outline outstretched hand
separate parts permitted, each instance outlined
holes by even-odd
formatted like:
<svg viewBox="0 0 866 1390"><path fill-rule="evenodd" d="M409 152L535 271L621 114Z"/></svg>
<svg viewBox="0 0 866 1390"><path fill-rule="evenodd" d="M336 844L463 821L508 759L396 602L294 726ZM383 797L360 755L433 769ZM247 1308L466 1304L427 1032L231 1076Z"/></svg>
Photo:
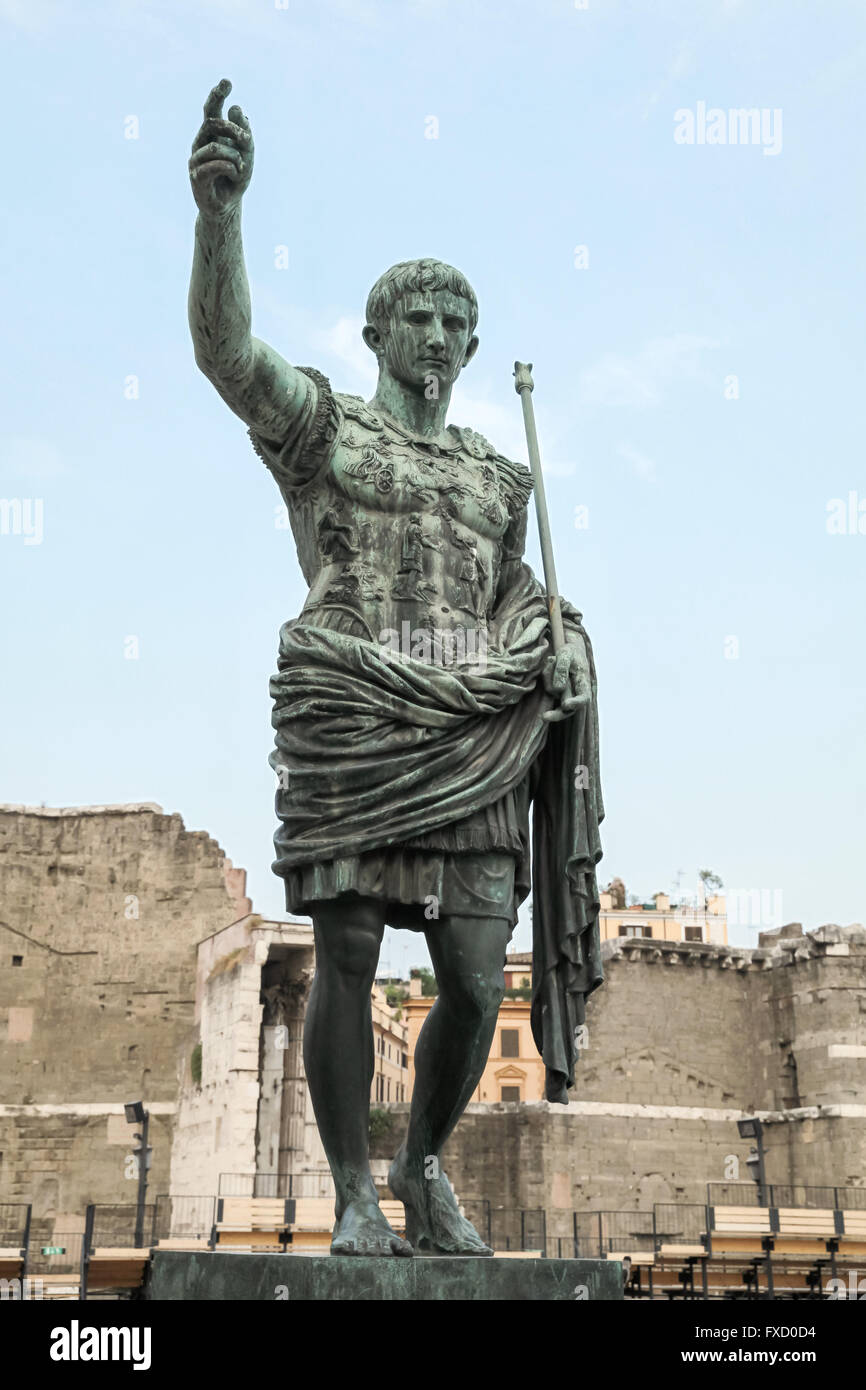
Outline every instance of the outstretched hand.
<svg viewBox="0 0 866 1390"><path fill-rule="evenodd" d="M579 643L569 643L555 656L548 657L542 673L545 688L559 704L541 717L547 722L558 722L573 714L591 699L591 675L584 645L581 640Z"/></svg>
<svg viewBox="0 0 866 1390"><path fill-rule="evenodd" d="M223 104L231 91L231 82L224 78L211 91L204 105L204 121L193 143L189 167L193 194L201 212L206 215L218 216L239 202L251 179L254 159L253 140L249 122L238 105L229 108L227 120L222 115Z"/></svg>

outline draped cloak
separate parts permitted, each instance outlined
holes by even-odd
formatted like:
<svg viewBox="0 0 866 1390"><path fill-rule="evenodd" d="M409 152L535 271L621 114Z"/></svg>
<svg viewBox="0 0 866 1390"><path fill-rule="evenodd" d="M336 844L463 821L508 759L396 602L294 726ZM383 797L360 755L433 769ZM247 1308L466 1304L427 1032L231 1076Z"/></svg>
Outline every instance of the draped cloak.
<svg viewBox="0 0 866 1390"><path fill-rule="evenodd" d="M574 1080L578 1028L584 1023L586 998L602 981L595 866L601 857L599 827L603 814L599 772L596 680L590 645L576 611L564 604L566 631L584 639L591 669L592 700L566 721L547 723L540 716L554 705L540 678L549 650L545 599L530 570L523 565L521 577L497 612L497 646L488 652L484 669L439 667L406 656L396 660L374 642L292 621L281 629L278 671L271 681L276 746L270 762L287 783L276 795L279 818L277 871L377 849L459 819L487 805L531 775L533 819L532 852L533 953L531 1023L534 1041L546 1065L546 1099L564 1104Z"/></svg>

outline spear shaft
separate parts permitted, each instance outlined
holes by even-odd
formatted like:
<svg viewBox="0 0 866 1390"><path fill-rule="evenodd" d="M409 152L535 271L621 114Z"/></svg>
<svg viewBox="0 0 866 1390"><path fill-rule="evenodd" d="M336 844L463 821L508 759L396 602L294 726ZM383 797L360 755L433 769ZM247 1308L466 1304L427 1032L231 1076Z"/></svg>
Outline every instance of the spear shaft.
<svg viewBox="0 0 866 1390"><path fill-rule="evenodd" d="M514 362L515 389L521 398L530 464L533 479L539 537L541 549L554 656L565 647L565 641L547 505L531 394L534 388L531 372L532 364Z"/></svg>

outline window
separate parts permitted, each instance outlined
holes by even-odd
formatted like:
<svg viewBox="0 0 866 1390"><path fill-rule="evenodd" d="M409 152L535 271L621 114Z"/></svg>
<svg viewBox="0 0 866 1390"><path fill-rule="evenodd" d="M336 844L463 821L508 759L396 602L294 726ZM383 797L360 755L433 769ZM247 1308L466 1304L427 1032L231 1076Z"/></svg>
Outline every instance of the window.
<svg viewBox="0 0 866 1390"><path fill-rule="evenodd" d="M698 926L684 927L684 939L687 941L697 941L699 942L703 940L702 928Z"/></svg>
<svg viewBox="0 0 866 1390"><path fill-rule="evenodd" d="M402 1054L402 1066L408 1070L408 1053L404 1052Z"/></svg>
<svg viewBox="0 0 866 1390"><path fill-rule="evenodd" d="M622 928L622 934L627 937L633 937L652 938L652 928L649 926L628 924Z"/></svg>
<svg viewBox="0 0 866 1390"><path fill-rule="evenodd" d="M519 1057L520 1053L519 1045L520 1035L518 1029L502 1029L500 1033L501 1041L501 1057Z"/></svg>
<svg viewBox="0 0 866 1390"><path fill-rule="evenodd" d="M13 967L21 967L23 964L23 956L19 955L13 955L11 961Z"/></svg>
<svg viewBox="0 0 866 1390"><path fill-rule="evenodd" d="M502 1086L500 1089L501 1093L500 1098L502 1102L520 1102L521 1098L519 1086Z"/></svg>

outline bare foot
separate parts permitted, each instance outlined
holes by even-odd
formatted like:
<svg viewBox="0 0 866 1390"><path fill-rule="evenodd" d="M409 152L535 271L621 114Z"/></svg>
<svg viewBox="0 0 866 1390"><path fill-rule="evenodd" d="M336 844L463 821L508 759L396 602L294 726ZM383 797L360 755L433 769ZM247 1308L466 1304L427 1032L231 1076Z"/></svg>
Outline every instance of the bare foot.
<svg viewBox="0 0 866 1390"><path fill-rule="evenodd" d="M348 1204L338 1222L334 1232L330 1249L332 1255L377 1256L412 1256L415 1252L410 1244L395 1233L387 1221L377 1202L371 1199L358 1199Z"/></svg>
<svg viewBox="0 0 866 1390"><path fill-rule="evenodd" d="M400 1150L389 1169L389 1185L396 1198L403 1201L406 1210L407 1236L416 1251L435 1254L493 1256L493 1250L486 1245L474 1227L460 1212L447 1175L442 1172L435 1178L427 1178L420 1174L409 1171L404 1150Z"/></svg>

